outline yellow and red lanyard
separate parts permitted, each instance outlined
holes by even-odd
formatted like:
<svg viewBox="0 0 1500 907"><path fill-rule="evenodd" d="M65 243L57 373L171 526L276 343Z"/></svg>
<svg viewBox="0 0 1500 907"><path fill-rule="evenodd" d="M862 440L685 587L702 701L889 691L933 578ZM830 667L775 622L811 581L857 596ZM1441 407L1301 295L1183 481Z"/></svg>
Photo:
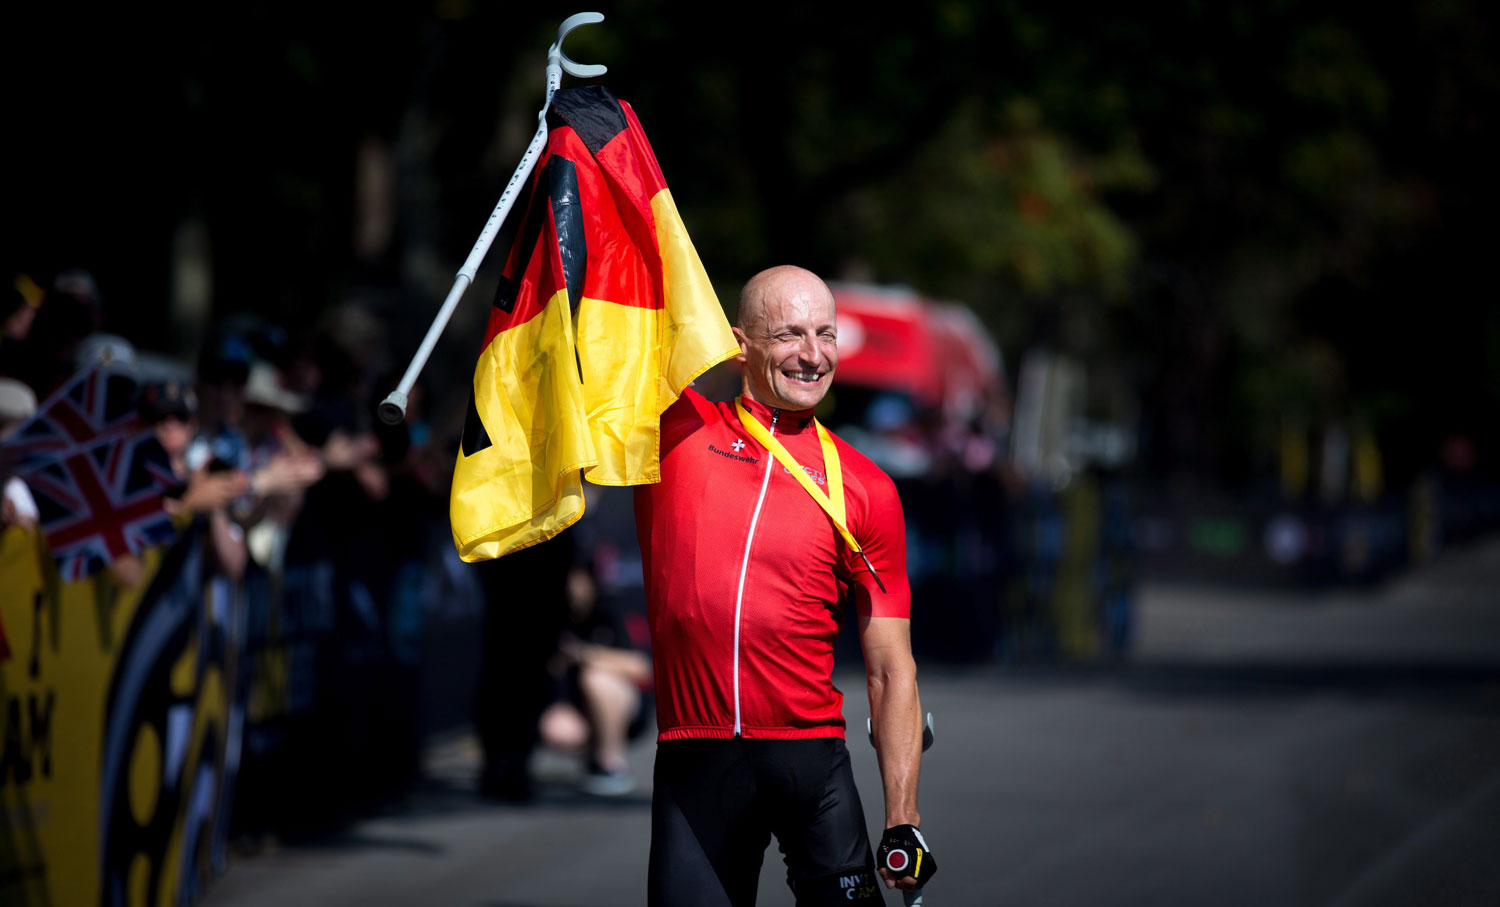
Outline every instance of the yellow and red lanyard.
<svg viewBox="0 0 1500 907"><path fill-rule="evenodd" d="M829 492L825 495L781 442L746 410L740 399L736 397L735 408L740 421L748 433L780 462L829 517L834 527L845 540L851 551L861 557L882 592L886 592L883 581L858 542L845 524L846 513L839 455L831 437L824 427L814 419L822 451Z"/></svg>

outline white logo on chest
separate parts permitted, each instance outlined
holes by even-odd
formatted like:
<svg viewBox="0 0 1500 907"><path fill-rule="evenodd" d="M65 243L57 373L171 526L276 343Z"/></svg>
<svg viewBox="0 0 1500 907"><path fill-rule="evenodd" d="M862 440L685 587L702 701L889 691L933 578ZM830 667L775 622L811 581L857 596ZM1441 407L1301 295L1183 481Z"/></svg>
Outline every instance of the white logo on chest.
<svg viewBox="0 0 1500 907"><path fill-rule="evenodd" d="M824 472L808 466L802 466L803 472L807 474L812 481L818 485L826 485L826 476ZM786 474L791 475L792 473L790 468L784 465L783 469Z"/></svg>
<svg viewBox="0 0 1500 907"><path fill-rule="evenodd" d="M746 445L743 440L738 438L732 443L731 447L734 452L738 453L743 450Z"/></svg>

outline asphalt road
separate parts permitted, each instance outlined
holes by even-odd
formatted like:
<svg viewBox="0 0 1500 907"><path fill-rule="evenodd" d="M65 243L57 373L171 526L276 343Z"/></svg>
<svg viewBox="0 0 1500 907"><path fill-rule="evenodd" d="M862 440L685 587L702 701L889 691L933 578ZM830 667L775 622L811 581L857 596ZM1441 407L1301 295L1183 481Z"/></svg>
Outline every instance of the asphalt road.
<svg viewBox="0 0 1500 907"><path fill-rule="evenodd" d="M941 868L927 895L928 905L1500 905L1500 539L1459 550L1379 590L1316 595L1147 585L1141 593L1139 637L1128 662L1106 667L1008 667L963 673L923 670L923 704L936 714L938 743L924 761L921 788L922 823ZM541 753L537 771L547 782L538 804L522 808L491 805L471 793L479 753L471 737L457 736L431 746L424 782L408 798L326 839L237 857L208 891L203 905L462 905L468 907L643 904L649 835L650 742L632 752L641 791L619 801L599 801L571 791L572 762ZM851 750L873 835L879 834L880 796L872 749L851 734ZM774 844L762 875L760 904L791 904ZM863 727L866 710L860 676L840 676L850 727Z"/></svg>

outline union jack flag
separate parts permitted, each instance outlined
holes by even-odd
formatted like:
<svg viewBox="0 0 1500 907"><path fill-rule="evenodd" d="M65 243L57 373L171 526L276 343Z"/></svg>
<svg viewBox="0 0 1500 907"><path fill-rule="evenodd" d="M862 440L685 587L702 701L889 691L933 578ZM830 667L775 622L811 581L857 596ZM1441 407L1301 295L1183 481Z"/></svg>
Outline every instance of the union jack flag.
<svg viewBox="0 0 1500 907"><path fill-rule="evenodd" d="M35 416L4 443L4 457L12 473L23 479L35 499L40 513L40 525L64 581L75 581L93 574L117 558L172 541L176 531L164 505L165 492L181 486L151 427L137 414L135 381L127 374L100 365L76 375L42 404Z"/></svg>

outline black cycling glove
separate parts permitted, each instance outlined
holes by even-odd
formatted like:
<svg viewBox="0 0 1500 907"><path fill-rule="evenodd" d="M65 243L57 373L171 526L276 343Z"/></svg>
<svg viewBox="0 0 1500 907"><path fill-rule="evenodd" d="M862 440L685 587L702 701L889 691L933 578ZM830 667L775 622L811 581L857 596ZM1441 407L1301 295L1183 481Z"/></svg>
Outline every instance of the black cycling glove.
<svg viewBox="0 0 1500 907"><path fill-rule="evenodd" d="M923 886L937 870L935 861L920 830L915 825L905 824L886 829L882 837L878 853L878 865L888 871L895 881L909 876L915 878L919 887Z"/></svg>

